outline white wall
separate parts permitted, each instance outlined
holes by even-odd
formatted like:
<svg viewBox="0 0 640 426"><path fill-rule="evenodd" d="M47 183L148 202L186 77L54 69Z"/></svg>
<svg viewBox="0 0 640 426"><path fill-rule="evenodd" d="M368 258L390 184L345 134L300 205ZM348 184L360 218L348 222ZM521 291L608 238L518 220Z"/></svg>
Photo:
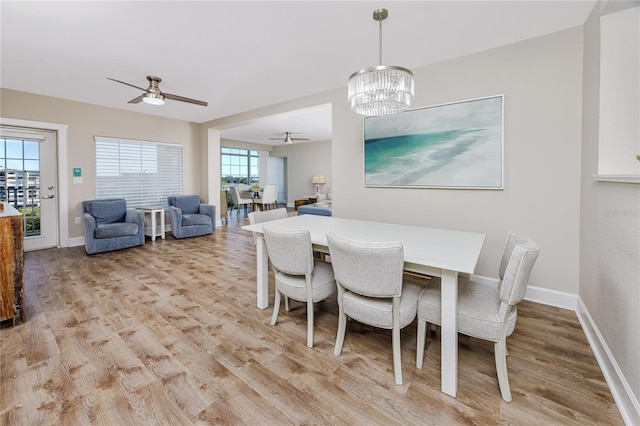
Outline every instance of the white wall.
<svg viewBox="0 0 640 426"><path fill-rule="evenodd" d="M614 358L613 375L621 374L628 383L619 385L635 396L635 416L627 420L632 424L640 424L640 334L640 184L599 182L591 177L598 172L598 153L600 145L609 144L609 140L599 138L600 93L600 12L602 4L598 5L585 25L583 113L582 128L583 140L582 149L581 200L580 283L579 294L606 346ZM633 402L628 402L628 413L634 413ZM624 404L624 394L623 399L616 402Z"/></svg>
<svg viewBox="0 0 640 426"><path fill-rule="evenodd" d="M599 138L602 142L599 146L598 174L624 175L640 174L640 162L635 158L640 152L640 7L633 8L601 16L600 47L600 97Z"/></svg>
<svg viewBox="0 0 640 426"><path fill-rule="evenodd" d="M286 171L285 169L286 165L286 158L267 156L267 168L265 184L278 184L278 190L276 196L276 200L280 203L287 203L287 194Z"/></svg>
<svg viewBox="0 0 640 426"><path fill-rule="evenodd" d="M323 175L327 183L323 186L323 190L332 189L331 141L326 141L322 142L304 143L276 146L270 156L287 157L288 194L287 197L288 205L293 206L296 199L304 198L305 195L313 195L315 192L315 186L311 182L314 175Z"/></svg>

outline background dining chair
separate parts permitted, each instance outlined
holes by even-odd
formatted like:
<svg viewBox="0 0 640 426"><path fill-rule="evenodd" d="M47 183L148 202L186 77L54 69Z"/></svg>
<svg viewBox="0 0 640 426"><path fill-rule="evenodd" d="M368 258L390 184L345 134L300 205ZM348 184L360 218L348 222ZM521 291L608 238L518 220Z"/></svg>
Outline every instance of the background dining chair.
<svg viewBox="0 0 640 426"><path fill-rule="evenodd" d="M262 211L258 211L252 212L248 214L249 221L251 225L262 223L285 218L289 216L286 208L281 208L277 209ZM288 297L285 296L285 309L288 313L290 310ZM251 231L254 239L254 245L257 241L256 232ZM269 262L269 266L272 267L270 260Z"/></svg>
<svg viewBox="0 0 640 426"><path fill-rule="evenodd" d="M258 211L252 212L248 214L249 221L251 225L281 219L288 217L288 213L286 208L275 209L262 211ZM256 242L256 233L252 232L254 238L254 242Z"/></svg>
<svg viewBox="0 0 640 426"><path fill-rule="evenodd" d="M247 207L253 205L253 197L249 194L245 197L243 193L242 194L237 186L233 185L230 186L232 202L233 203L232 210L234 205L237 210L237 216L239 216L239 212L240 206L244 206L245 214L246 216L247 212Z"/></svg>
<svg viewBox="0 0 640 426"><path fill-rule="evenodd" d="M341 354L346 328L347 317L372 326L392 330L392 343L395 384L402 385L400 330L411 323L416 318L417 300L425 286L410 279L403 280L403 271L404 261L402 244L398 242L360 242L348 239L334 233L327 233L327 239L338 291L339 317L338 329L334 354L337 356Z"/></svg>
<svg viewBox="0 0 640 426"><path fill-rule="evenodd" d="M499 385L503 399L509 403L512 399L508 379L506 360L507 353L506 339L515 329L517 314L517 305L525 295L529 277L539 253L539 246L527 237L517 232L511 232L508 237L501 261L499 271L500 280L497 289L488 285L465 279L459 279L457 320L458 332L476 338L494 342L494 354ZM422 369L426 329L426 323L441 325L441 283L439 278L433 278L420 297L418 304L418 321L416 367Z"/></svg>
<svg viewBox="0 0 640 426"><path fill-rule="evenodd" d="M275 325L278 317L281 294L291 299L307 303L307 347L313 347L314 303L324 300L334 294L336 290L336 284L331 265L313 257L311 238L308 230L283 230L264 224L263 229L268 255L272 265L276 283L274 307L271 324Z"/></svg>
<svg viewBox="0 0 640 426"><path fill-rule="evenodd" d="M277 197L278 185L274 184L266 184L262 192L262 196L254 200L255 204L259 204L261 206L261 210L270 209L272 208L277 209Z"/></svg>

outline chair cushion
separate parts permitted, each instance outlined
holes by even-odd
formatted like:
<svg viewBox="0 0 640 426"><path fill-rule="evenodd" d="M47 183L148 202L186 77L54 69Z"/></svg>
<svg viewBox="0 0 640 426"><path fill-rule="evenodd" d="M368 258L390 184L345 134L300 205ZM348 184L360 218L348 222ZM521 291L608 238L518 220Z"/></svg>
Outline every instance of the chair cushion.
<svg viewBox="0 0 640 426"><path fill-rule="evenodd" d="M182 214L182 226L203 225L208 225L212 223L212 220L210 216L202 214Z"/></svg>
<svg viewBox="0 0 640 426"><path fill-rule="evenodd" d="M499 341L501 324L497 315L501 302L498 290L488 285L459 278L458 289L458 331L465 335L495 342ZM441 325L441 282L439 278L432 278L420 297L418 305L418 318L423 319L430 323ZM507 322L506 336L510 335L515 328L517 313L516 307L512 306L511 310L507 315Z"/></svg>
<svg viewBox="0 0 640 426"><path fill-rule="evenodd" d="M347 290L344 294L343 299L344 312L348 316L360 322L373 326L386 329L393 328L392 300L387 298L377 298L362 296ZM416 282L409 279L405 279L402 288L402 293L400 299L400 329L411 323L416 317L418 299L425 286L420 283Z"/></svg>
<svg viewBox="0 0 640 426"><path fill-rule="evenodd" d="M199 212L200 200L198 195L186 195L182 196L177 196L173 198L173 206L179 208L182 212L183 215L188 214L195 214Z"/></svg>
<svg viewBox="0 0 640 426"><path fill-rule="evenodd" d="M118 199L116 200L95 200L89 203L87 207L87 212L95 218L96 224L104 224L120 222L124 222L126 213L126 201L123 199Z"/></svg>
<svg viewBox="0 0 640 426"><path fill-rule="evenodd" d="M325 299L336 291L336 286L332 268L330 264L316 260L314 264L312 284L312 298L314 303ZM306 281L304 276L289 275L281 272L276 275L276 284L280 292L291 299L304 302L307 300L306 291Z"/></svg>
<svg viewBox="0 0 640 426"><path fill-rule="evenodd" d="M138 226L136 223L128 222L120 222L116 223L105 223L96 225L95 234L95 238L99 239L106 238L110 238L124 236L132 236L138 234Z"/></svg>

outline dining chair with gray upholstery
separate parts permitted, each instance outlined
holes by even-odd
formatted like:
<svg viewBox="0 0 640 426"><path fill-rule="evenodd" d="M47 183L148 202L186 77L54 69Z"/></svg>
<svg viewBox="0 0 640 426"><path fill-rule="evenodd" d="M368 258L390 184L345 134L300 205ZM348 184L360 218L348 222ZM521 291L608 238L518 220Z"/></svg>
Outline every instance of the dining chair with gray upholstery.
<svg viewBox="0 0 640 426"><path fill-rule="evenodd" d="M268 257L271 262L276 284L274 307L271 324L275 325L278 317L281 295L300 302L306 302L307 308L307 347L313 347L314 339L314 303L322 301L335 294L336 284L331 265L318 259L314 258L309 230L289 230L279 229L267 223L263 227L263 233L267 247Z"/></svg>
<svg viewBox="0 0 640 426"><path fill-rule="evenodd" d="M254 200L256 205L260 205L262 210L271 209L277 209L277 197L278 185L274 184L266 184L262 192L262 196Z"/></svg>
<svg viewBox="0 0 640 426"><path fill-rule="evenodd" d="M338 291L339 321L334 355L339 356L342 351L346 329L347 318L372 326L392 330L392 345L395 383L402 386L400 330L411 323L416 317L418 298L424 287L423 285L403 276L404 261L402 244L398 242L363 242L351 240L334 233L327 233L327 239Z"/></svg>
<svg viewBox="0 0 640 426"><path fill-rule="evenodd" d="M507 353L506 338L514 332L517 316L517 305L525 295L530 274L539 253L539 246L526 236L512 231L508 236L499 269L499 283L497 289L489 285L462 278L458 282L458 301L457 322L458 332L476 338L494 342L494 354L499 385L502 398L509 403L512 399L508 378L506 359ZM422 369L427 323L441 325L441 283L439 278L433 278L418 300L418 321L416 367Z"/></svg>
<svg viewBox="0 0 640 426"><path fill-rule="evenodd" d="M248 214L249 221L251 225L267 222L280 219L286 218L288 217L288 213L286 208L281 208L277 209L273 209L269 210L259 211L252 212ZM254 239L254 244L256 241L256 233L252 232Z"/></svg>
<svg viewBox="0 0 640 426"><path fill-rule="evenodd" d="M250 194L246 194L242 193L237 185L230 185L229 188L231 192L232 204L232 211L234 205L237 210L237 217L239 214L240 206L243 206L245 211L245 216L247 213L247 209L249 206L253 206L253 198Z"/></svg>

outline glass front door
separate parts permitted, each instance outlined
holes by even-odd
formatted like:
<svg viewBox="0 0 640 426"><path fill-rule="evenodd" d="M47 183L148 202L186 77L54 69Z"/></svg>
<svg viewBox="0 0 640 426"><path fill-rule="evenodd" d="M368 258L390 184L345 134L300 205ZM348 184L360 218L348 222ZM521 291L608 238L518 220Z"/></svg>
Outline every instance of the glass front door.
<svg viewBox="0 0 640 426"><path fill-rule="evenodd" d="M0 135L0 201L8 203L20 211L23 216L25 243L25 250L32 250L57 246L57 214L55 184L55 132L22 130L2 127Z"/></svg>

